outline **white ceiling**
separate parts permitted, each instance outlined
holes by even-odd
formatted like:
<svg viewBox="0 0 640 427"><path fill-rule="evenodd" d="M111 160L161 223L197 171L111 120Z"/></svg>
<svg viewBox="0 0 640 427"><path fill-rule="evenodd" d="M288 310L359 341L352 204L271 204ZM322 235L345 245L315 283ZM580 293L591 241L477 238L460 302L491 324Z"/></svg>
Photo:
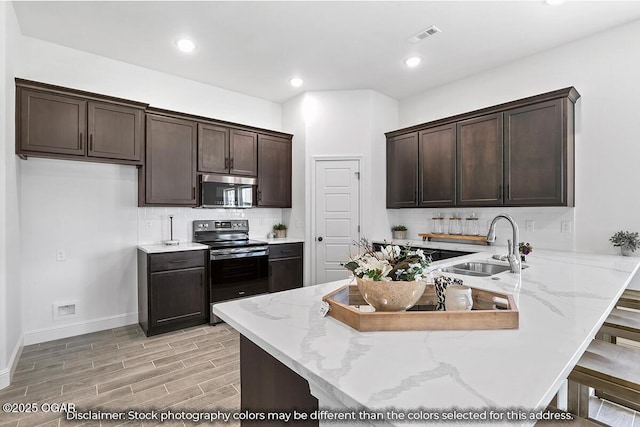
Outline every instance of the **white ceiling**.
<svg viewBox="0 0 640 427"><path fill-rule="evenodd" d="M541 1L453 1L293 2L249 1L215 2L86 2L20 1L14 3L21 31L25 35L277 102L282 102L305 91L359 89L371 89L398 99L435 87L640 18L640 1L569 1L561 6L550 6ZM417 44L409 44L404 39L434 24L443 31ZM178 52L173 42L182 34L191 37L199 46L191 55ZM407 69L403 63L404 58L416 54L423 56L423 63L414 69ZM301 88L292 88L287 81L294 75L302 76L306 82Z"/></svg>

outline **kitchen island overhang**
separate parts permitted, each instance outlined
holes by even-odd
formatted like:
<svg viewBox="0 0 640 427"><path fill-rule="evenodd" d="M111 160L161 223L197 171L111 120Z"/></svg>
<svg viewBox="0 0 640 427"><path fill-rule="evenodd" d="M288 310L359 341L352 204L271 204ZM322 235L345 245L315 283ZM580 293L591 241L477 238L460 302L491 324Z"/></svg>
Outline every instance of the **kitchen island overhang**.
<svg viewBox="0 0 640 427"><path fill-rule="evenodd" d="M375 413L391 408L411 412L420 408L444 410L454 408L477 410L489 409L504 412L511 408L532 411L544 409L552 399L639 268L640 259L609 255L576 253L538 250L529 260L531 267L519 275L506 272L498 275L499 279L459 276L470 286L513 294L520 310L520 327L516 330L456 331L358 332L334 319L320 315L320 305L324 295L348 283L348 279L214 306L214 312L257 346L308 382L311 394L318 399L319 408L343 411L363 409ZM443 266L462 260L488 259L492 252L487 251L439 263ZM372 421L372 425L402 425L404 421ZM517 424L530 425L536 421L523 420Z"/></svg>

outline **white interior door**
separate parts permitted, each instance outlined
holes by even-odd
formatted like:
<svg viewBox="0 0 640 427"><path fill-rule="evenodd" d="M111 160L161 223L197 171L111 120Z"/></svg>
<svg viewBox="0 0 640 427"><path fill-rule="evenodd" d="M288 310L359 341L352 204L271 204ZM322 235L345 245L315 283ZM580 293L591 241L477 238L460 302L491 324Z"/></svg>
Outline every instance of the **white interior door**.
<svg viewBox="0 0 640 427"><path fill-rule="evenodd" d="M360 207L359 160L318 160L315 164L315 246L315 259L316 283L323 283L343 279L349 277L349 272L340 265L348 259L350 244L360 239Z"/></svg>

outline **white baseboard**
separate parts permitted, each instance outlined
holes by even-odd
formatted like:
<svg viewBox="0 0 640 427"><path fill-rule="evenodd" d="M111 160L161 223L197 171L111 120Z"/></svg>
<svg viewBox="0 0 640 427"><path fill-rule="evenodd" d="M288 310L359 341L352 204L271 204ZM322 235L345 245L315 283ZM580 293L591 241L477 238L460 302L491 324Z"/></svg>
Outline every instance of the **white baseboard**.
<svg viewBox="0 0 640 427"><path fill-rule="evenodd" d="M138 313L129 313L120 315L91 320L49 328L26 332L24 335L24 345L29 345L64 338L95 332L99 331L138 323Z"/></svg>
<svg viewBox="0 0 640 427"><path fill-rule="evenodd" d="M24 339L25 338L21 337L16 344L10 358L9 359L6 368L0 370L0 389L6 388L10 385L11 379L15 370L24 346Z"/></svg>

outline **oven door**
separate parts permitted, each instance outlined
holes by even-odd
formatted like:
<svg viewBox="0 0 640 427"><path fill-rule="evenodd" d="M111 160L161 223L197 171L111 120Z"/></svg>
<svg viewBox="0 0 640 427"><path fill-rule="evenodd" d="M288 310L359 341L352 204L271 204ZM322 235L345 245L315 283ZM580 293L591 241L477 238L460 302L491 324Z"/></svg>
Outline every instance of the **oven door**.
<svg viewBox="0 0 640 427"><path fill-rule="evenodd" d="M268 255L265 254L257 256L246 256L217 259L210 260L210 299L211 305L218 302L260 294L268 293ZM218 317L211 313L211 323L217 323L221 321Z"/></svg>

